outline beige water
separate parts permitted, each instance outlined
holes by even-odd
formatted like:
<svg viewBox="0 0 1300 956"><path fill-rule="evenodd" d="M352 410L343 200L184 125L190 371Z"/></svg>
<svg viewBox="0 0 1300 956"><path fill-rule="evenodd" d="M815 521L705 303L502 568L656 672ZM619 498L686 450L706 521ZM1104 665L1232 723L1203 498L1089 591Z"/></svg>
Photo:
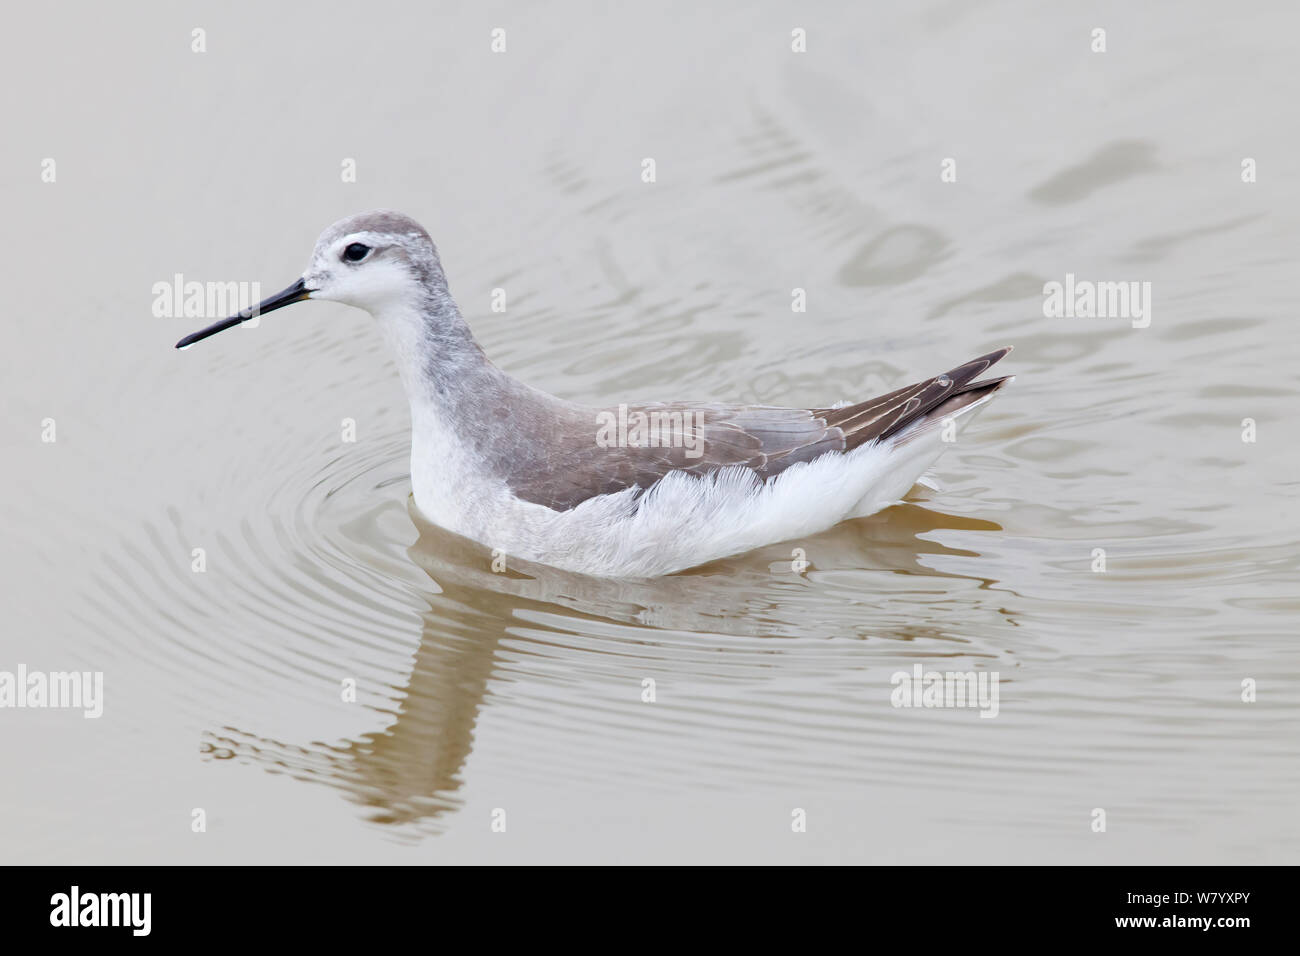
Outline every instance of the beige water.
<svg viewBox="0 0 1300 956"><path fill-rule="evenodd" d="M565 4L421 11L391 4L25 9L1 42L5 293L0 668L103 671L104 712L93 721L72 710L0 709L0 862L398 861L1296 862L1300 841L1297 471L1297 128L1296 13L1281 3L1054 4L738 5L730 14L686 3L611 13ZM590 404L666 396L815 406L890 390L1007 343L1016 378L939 463L943 490L833 530L660 580L619 583L518 565L496 574L489 551L421 523L409 503L407 413L395 370L368 315L309 302L177 354L171 344L210 319L154 317L155 282L258 281L267 295L297 278L317 233L337 217L378 205L411 213L433 233L461 307L494 361L537 387ZM892 707L892 675L915 666L998 676L999 712ZM1151 282L1149 320L1044 317L1043 285L1076 279ZM493 27L506 28L506 53L491 53ZM807 313L791 313L793 289L806 289Z"/></svg>

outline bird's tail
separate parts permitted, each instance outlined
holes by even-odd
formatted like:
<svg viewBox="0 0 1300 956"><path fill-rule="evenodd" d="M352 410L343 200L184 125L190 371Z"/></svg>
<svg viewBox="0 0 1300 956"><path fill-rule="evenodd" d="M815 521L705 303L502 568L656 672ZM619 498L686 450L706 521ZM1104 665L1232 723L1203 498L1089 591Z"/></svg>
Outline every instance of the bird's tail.
<svg viewBox="0 0 1300 956"><path fill-rule="evenodd" d="M1014 375L965 384L927 412L909 422L907 426L885 440L892 445L888 480L880 482L853 508L852 516L865 516L876 512L897 502L916 484L982 408L1003 388L1014 380Z"/></svg>

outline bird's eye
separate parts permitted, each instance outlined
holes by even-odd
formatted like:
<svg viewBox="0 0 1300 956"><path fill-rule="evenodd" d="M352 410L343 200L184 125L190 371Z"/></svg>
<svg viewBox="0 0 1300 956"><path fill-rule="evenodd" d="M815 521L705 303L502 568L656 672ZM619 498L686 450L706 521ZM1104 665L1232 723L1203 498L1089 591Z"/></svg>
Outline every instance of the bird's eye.
<svg viewBox="0 0 1300 956"><path fill-rule="evenodd" d="M344 250L343 257L346 261L353 262L362 261L371 250L371 247L361 243L350 243Z"/></svg>

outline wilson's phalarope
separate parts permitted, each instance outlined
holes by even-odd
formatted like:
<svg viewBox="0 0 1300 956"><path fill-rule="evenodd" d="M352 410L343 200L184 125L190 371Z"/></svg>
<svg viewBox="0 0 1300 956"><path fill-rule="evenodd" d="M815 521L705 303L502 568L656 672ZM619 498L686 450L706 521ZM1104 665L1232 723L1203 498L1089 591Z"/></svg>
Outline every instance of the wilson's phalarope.
<svg viewBox="0 0 1300 956"><path fill-rule="evenodd" d="M1002 348L927 380L860 403L810 409L681 402L646 403L598 409L561 400L518 381L495 367L477 344L450 294L434 243L418 223L396 212L376 211L341 220L321 234L303 277L258 305L180 340L179 349L259 315L311 297L340 302L371 312L394 351L412 415L411 473L415 505L432 522L511 555L603 577L663 575L771 543L812 535L848 518L869 515L895 502L917 482L957 432L1011 377L979 381L975 378L1012 350Z"/></svg>

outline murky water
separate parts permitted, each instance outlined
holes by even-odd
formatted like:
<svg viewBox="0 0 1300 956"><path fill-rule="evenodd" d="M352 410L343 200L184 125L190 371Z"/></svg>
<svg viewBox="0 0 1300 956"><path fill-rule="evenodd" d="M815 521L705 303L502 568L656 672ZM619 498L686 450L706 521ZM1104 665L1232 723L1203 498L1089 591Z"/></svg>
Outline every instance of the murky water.
<svg viewBox="0 0 1300 956"><path fill-rule="evenodd" d="M0 709L0 859L7 861L860 861L1295 862L1300 708L1295 291L1298 240L1295 15L1286 4L1108 4L1067 12L1052 4L935 4L794 14L779 4L725 14L684 4L616 15L560 5L516 13L313 5L310 15L248 4L198 12L161 5L128 18L90 6L77 18L30 7L5 42L6 371L0 668L104 671L104 713ZM317 232L336 217L380 205L420 218L439 243L454 293L492 359L532 384L585 403L668 396L814 406L879 393L1008 343L1016 379L939 463L943 490L827 532L655 581L603 581L516 563L496 574L489 551L421 522L409 503L407 413L394 369L368 316L330 304L301 305L178 354L171 343L207 320L152 316L156 281L260 281L268 293L298 276ZM915 667L997 674L1000 712L892 707L892 675ZM1151 282L1150 320L1044 317L1043 284L1077 280ZM792 289L806 289L807 313L791 314ZM791 52L792 29L807 30L807 53ZM496 26L508 30L505 54L489 50Z"/></svg>

